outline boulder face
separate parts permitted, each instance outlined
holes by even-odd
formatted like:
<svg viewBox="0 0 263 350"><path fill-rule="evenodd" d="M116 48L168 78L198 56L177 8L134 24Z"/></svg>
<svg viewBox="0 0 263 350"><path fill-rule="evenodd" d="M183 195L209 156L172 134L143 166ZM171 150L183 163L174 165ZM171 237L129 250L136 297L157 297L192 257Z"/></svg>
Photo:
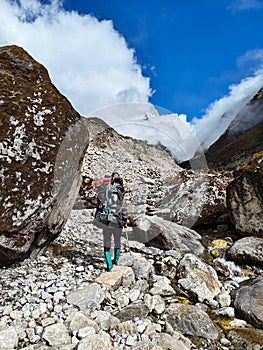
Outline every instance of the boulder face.
<svg viewBox="0 0 263 350"><path fill-rule="evenodd" d="M188 227L192 227L215 224L228 224L229 220L226 205L226 189L232 178L230 173L215 173L211 171L205 172L195 172L191 170L183 170L173 179L174 185L169 188L166 196L163 201L159 204L159 210L156 214L166 219Z"/></svg>
<svg viewBox="0 0 263 350"><path fill-rule="evenodd" d="M244 319L256 327L263 329L263 306L262 297L263 277L260 276L254 279L250 279L241 283L238 289L234 290L233 294L234 300L234 305L238 316Z"/></svg>
<svg viewBox="0 0 263 350"><path fill-rule="evenodd" d="M238 169L234 174L235 179L231 182L227 189L227 206L229 210L231 220L238 231L244 236L254 236L263 237L263 223L262 219L263 215L263 151L253 156L248 164Z"/></svg>
<svg viewBox="0 0 263 350"><path fill-rule="evenodd" d="M1 86L0 107L0 125L1 129L0 140L0 218L1 222L0 235L0 264L7 264L26 257L32 253L37 253L58 235L64 224L74 203L81 181L80 167L82 162L83 155L88 144L88 130L82 117L75 111L69 102L53 85L46 69L21 48L16 46L5 46L0 49L0 82Z"/></svg>

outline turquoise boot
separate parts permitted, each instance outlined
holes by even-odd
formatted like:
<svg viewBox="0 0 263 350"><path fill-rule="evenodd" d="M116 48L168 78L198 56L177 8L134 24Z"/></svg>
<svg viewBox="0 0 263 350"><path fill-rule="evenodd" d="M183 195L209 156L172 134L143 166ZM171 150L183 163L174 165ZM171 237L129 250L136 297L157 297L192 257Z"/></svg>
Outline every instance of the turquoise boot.
<svg viewBox="0 0 263 350"><path fill-rule="evenodd" d="M112 261L111 259L111 255L110 251L106 251L105 253L104 251L104 254L106 262L107 267L107 271L110 271L113 267Z"/></svg>
<svg viewBox="0 0 263 350"><path fill-rule="evenodd" d="M115 248L114 251L114 260L111 262L116 265L117 265L118 262L120 257L120 248Z"/></svg>

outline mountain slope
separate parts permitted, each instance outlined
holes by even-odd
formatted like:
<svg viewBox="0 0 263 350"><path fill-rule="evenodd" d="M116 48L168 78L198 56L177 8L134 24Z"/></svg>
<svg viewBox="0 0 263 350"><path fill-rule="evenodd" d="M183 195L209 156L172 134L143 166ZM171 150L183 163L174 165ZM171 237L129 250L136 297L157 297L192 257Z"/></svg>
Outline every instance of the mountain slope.
<svg viewBox="0 0 263 350"><path fill-rule="evenodd" d="M261 88L257 94L251 99L247 105L243 107L232 122L227 130L208 150L205 154L207 162L210 168L233 168L236 166L246 163L252 154L256 153L263 150L263 88Z"/></svg>

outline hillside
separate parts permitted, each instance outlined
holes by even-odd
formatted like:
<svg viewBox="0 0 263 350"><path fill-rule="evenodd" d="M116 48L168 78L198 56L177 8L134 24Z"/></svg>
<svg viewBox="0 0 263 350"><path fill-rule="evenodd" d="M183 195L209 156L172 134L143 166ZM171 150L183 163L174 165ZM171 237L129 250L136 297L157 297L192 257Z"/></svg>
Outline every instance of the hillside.
<svg viewBox="0 0 263 350"><path fill-rule="evenodd" d="M263 87L250 101L247 105L243 107L232 122L227 130L208 150L205 154L207 162L210 168L233 168L236 166L245 164L253 154L263 150Z"/></svg>

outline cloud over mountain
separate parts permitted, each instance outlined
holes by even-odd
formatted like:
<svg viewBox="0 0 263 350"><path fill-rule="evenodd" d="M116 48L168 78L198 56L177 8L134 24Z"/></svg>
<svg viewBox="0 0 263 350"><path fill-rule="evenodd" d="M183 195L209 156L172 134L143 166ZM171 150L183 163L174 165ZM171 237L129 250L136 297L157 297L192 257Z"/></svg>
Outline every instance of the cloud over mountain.
<svg viewBox="0 0 263 350"><path fill-rule="evenodd" d="M23 47L36 59L46 66L54 83L63 94L69 98L75 108L82 114L87 114L93 110L117 103L130 102L147 102L151 93L149 79L143 76L141 68L136 61L134 49L129 48L124 38L114 28L112 21L108 20L101 21L90 15L81 15L76 12L70 12L63 9L61 0L56 0L44 5L36 0L26 0L16 1L0 0L0 45L16 44Z"/></svg>
<svg viewBox="0 0 263 350"><path fill-rule="evenodd" d="M22 47L47 68L54 84L70 101L76 110L83 115L88 115L94 112L119 131L127 135L143 139L153 143L161 142L165 146L170 149L174 156L181 161L191 158L200 144L205 149L218 139L227 128L238 112L256 93L263 86L263 50L259 48L249 50L237 59L237 67L247 65L255 67L255 60L258 69L238 84L229 86L229 93L211 104L201 118L188 122L186 115L169 112L161 116L147 104L152 93L149 78L143 76L141 67L136 60L135 51L129 47L123 36L115 30L113 22L109 20L100 21L92 15L84 15L63 9L63 0L50 0L43 5L37 0L0 0L0 45L16 44ZM257 0L245 1L241 0L227 2L232 6L232 10L242 10L256 8L263 2ZM172 68L176 71L176 66Z"/></svg>

